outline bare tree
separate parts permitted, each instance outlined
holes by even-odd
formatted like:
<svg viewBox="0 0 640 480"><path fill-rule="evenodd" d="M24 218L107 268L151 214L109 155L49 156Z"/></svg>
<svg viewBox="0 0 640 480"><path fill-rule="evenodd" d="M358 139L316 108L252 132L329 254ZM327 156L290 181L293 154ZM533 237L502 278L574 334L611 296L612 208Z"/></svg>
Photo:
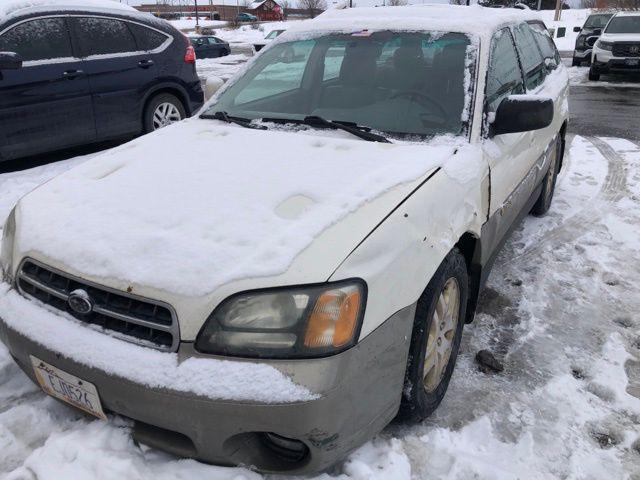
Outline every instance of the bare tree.
<svg viewBox="0 0 640 480"><path fill-rule="evenodd" d="M387 3L387 5L392 6L403 6L408 4L407 0L388 0Z"/></svg>
<svg viewBox="0 0 640 480"><path fill-rule="evenodd" d="M597 0L593 1L587 0L587 2L591 4L596 4L590 8L595 8L603 10L640 10L640 0Z"/></svg>
<svg viewBox="0 0 640 480"><path fill-rule="evenodd" d="M326 0L298 0L298 6L299 8L307 11L310 18L313 18L322 11L326 9Z"/></svg>
<svg viewBox="0 0 640 480"><path fill-rule="evenodd" d="M449 3L453 5L465 5L467 4L467 0L449 0Z"/></svg>

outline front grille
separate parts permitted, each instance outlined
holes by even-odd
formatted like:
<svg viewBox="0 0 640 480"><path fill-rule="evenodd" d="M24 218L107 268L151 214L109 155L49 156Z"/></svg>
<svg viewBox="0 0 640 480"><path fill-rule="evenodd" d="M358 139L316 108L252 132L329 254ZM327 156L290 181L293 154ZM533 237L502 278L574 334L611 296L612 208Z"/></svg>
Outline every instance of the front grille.
<svg viewBox="0 0 640 480"><path fill-rule="evenodd" d="M55 308L66 312L85 323L100 327L125 340L163 350L170 351L176 350L179 342L178 324L173 309L163 303L139 297L94 284L44 265L31 259L27 259L22 263L17 276L17 285L21 292ZM80 314L71 308L68 301L70 294L77 290L84 290L93 303L90 313Z"/></svg>
<svg viewBox="0 0 640 480"><path fill-rule="evenodd" d="M640 57L640 42L631 43L627 43L615 42L612 50L614 57Z"/></svg>

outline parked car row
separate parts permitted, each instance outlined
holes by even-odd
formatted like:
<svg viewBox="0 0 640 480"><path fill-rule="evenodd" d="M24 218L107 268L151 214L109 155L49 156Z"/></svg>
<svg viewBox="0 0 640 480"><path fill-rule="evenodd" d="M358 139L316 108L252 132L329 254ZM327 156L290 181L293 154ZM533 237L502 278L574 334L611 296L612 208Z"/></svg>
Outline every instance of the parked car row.
<svg viewBox="0 0 640 480"><path fill-rule="evenodd" d="M326 470L385 427L396 416L416 422L431 414L443 400L453 373L465 323L473 322L480 291L503 244L524 215L544 215L550 208L563 158L568 115L568 75L545 25L527 10L439 5L403 9L391 7L330 10L316 20L297 24L251 62L198 118L131 142L128 147L93 159L35 189L21 199L4 224L0 261L13 308L0 312L0 337L25 373L51 395L102 419L108 411L134 420L133 436L141 443L216 464L241 464L267 472L306 473ZM57 88L86 81L84 98L66 90L61 97L44 85L18 88L19 109L34 91L59 104L4 116L3 127L49 134L45 127L31 128L31 115L66 124L60 133L85 129L76 116L88 111L102 112L95 125L136 131L165 104L191 113L201 100L193 79L193 47L172 29L137 18L77 11L65 15L37 10L2 26L6 62L23 56L23 69L3 70L3 82L17 72L43 65L59 80ZM129 75L154 69L186 91L184 105L178 92L133 85L124 93L109 82L113 60ZM140 106L139 115L120 119L130 102ZM32 57L55 48L57 63ZM119 55L129 33L137 51ZM74 115L51 118L72 103ZM91 38L81 28L87 21L93 26Z"/></svg>
<svg viewBox="0 0 640 480"><path fill-rule="evenodd" d="M152 131L192 115L203 104L203 91L195 69L195 51L188 38L165 21L140 13L118 10L84 8L80 7L66 9L38 7L21 9L10 15L0 19L0 161L98 141L131 136Z"/></svg>
<svg viewBox="0 0 640 480"><path fill-rule="evenodd" d="M615 73L620 74L640 73L640 13L631 11L629 12L607 13L592 14L588 17L583 27L575 27L574 31L579 33L574 51L572 65L579 66L585 61L590 65L589 80L595 81L599 80L601 74Z"/></svg>

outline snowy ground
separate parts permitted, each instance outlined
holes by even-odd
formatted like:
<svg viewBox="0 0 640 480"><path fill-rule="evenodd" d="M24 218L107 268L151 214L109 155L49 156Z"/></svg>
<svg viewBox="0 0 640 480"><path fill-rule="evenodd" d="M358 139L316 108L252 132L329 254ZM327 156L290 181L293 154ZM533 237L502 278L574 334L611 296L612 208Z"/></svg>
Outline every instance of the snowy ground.
<svg viewBox="0 0 640 480"><path fill-rule="evenodd" d="M319 479L524 479L640 479L640 316L640 241L637 227L640 222L640 145L625 140L574 137L561 175L551 213L542 219L528 218L506 245L491 276L475 323L466 327L457 369L445 400L435 415L420 425L390 425L383 433L357 451L343 464ZM258 479L262 477L245 469L207 466L134 445L129 436L130 423L114 416L109 423L89 420L40 393L14 365L4 347L0 346L0 475L15 480L76 479ZM16 199L53 175L85 160L81 157L28 171L0 175L0 218L4 218ZM475 352L488 347L506 364L504 373L496 375L480 374L474 362Z"/></svg>
<svg viewBox="0 0 640 480"><path fill-rule="evenodd" d="M568 68L570 79L570 84L573 86L600 86L607 87L630 88L640 88L640 74L628 75L601 75L600 80L598 81L590 81L588 78L589 67L585 66L581 67L572 67Z"/></svg>

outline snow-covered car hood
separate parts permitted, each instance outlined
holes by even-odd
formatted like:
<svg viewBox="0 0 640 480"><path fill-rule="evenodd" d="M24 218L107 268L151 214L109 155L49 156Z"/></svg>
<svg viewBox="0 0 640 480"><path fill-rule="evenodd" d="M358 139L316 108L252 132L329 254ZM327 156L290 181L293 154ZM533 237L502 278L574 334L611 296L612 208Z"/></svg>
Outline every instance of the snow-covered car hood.
<svg viewBox="0 0 640 480"><path fill-rule="evenodd" d="M631 41L636 42L640 41L640 33L632 34L610 34L604 33L598 38L603 41L614 42L622 42Z"/></svg>
<svg viewBox="0 0 640 480"><path fill-rule="evenodd" d="M313 282L325 281L345 257L425 176L451 158L456 146L446 142L435 145L370 143L341 133L322 131L292 132L251 130L215 121L195 119L178 124L120 146L57 177L27 195L18 204L16 248L20 255L53 260L65 270L121 288L125 285L141 286L189 297L209 294L226 283L241 279L269 277L307 269L320 272ZM319 240L326 229L346 221L348 228L338 237L327 238L321 257L295 262L300 253ZM288 285L292 280L286 276L280 281ZM366 215L358 213L367 204Z"/></svg>

